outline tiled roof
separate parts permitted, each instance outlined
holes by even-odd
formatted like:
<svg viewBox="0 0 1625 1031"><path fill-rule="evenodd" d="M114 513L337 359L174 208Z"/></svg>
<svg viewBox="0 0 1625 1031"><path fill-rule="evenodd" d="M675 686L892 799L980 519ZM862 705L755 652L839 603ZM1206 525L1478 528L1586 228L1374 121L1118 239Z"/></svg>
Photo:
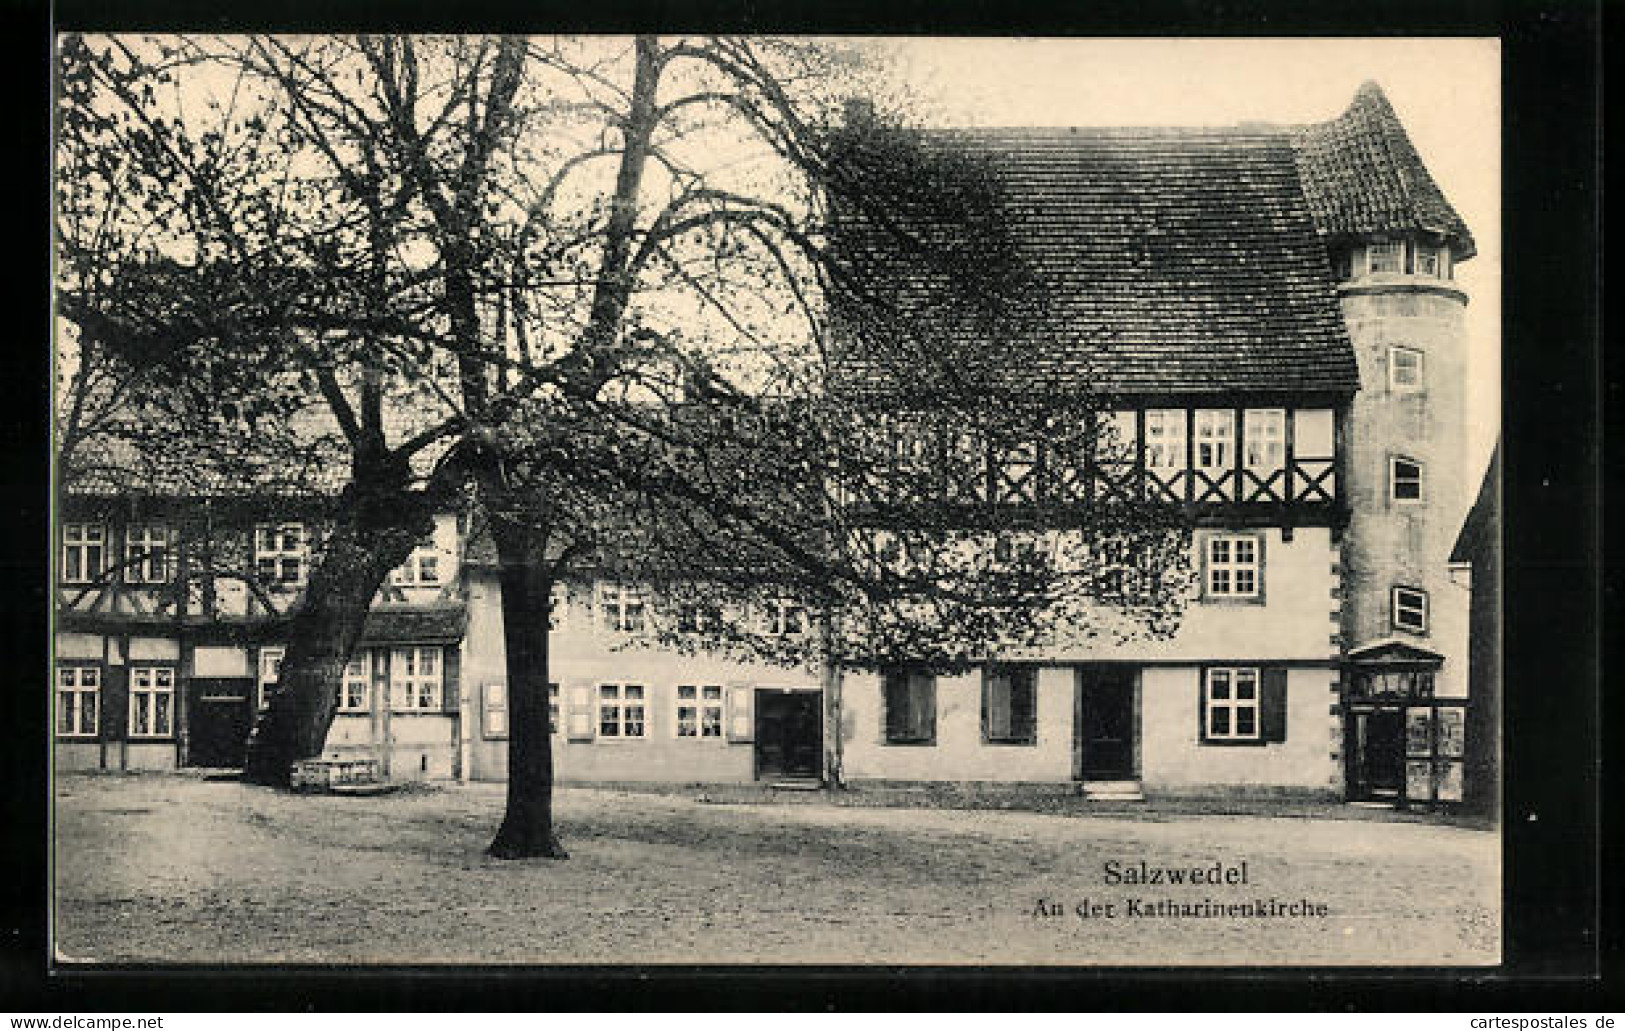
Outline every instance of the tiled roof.
<svg viewBox="0 0 1625 1031"><path fill-rule="evenodd" d="M1358 384L1355 359L1343 324L1328 259L1304 198L1289 137L1275 130L988 129L932 133L929 140L981 160L990 172L1000 213L1013 230L1019 253L1044 285L1044 312L1030 341L996 343L1010 352L1002 361L1009 389L1087 387L1103 393L1353 390ZM885 373L873 368L851 371L882 390Z"/></svg>
<svg viewBox="0 0 1625 1031"><path fill-rule="evenodd" d="M1458 260L1470 259L1476 252L1472 234L1427 171L1386 96L1376 84L1369 81L1359 89L1349 109L1337 119L1290 130L1306 198L1319 230L1330 237L1423 231L1440 234L1449 241Z"/></svg>
<svg viewBox="0 0 1625 1031"><path fill-rule="evenodd" d="M995 370L991 385L1011 390L1091 390L1099 394L1350 391L1358 388L1358 375L1324 241L1335 236L1425 229L1447 235L1462 258L1472 255L1472 239L1427 172L1380 89L1367 83L1347 113L1325 124L1295 127L1254 125L1225 129L959 129L924 133L925 145L967 157L986 168L1002 223L1010 227L1017 251L1043 285L1043 312L1024 339L982 341L980 358ZM899 363L879 361L859 348L843 357L845 388L889 394L897 390ZM910 314L927 312L933 273L905 271L901 305ZM977 331L968 328L955 334L969 341Z"/></svg>
<svg viewBox="0 0 1625 1031"><path fill-rule="evenodd" d="M420 643L425 644L455 644L463 638L466 626L466 609L459 605L425 609L375 609L368 614L361 640L362 644Z"/></svg>

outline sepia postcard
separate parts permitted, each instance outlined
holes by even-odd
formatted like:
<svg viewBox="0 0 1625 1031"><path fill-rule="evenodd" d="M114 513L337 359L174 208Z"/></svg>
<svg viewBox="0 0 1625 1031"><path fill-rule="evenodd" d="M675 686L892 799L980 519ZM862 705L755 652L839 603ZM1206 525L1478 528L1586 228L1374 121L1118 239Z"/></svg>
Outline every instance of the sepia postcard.
<svg viewBox="0 0 1625 1031"><path fill-rule="evenodd" d="M1290 39L62 34L56 68L51 942L57 970L126 965L733 965L1488 968L1501 964L1500 41L1483 38Z"/></svg>

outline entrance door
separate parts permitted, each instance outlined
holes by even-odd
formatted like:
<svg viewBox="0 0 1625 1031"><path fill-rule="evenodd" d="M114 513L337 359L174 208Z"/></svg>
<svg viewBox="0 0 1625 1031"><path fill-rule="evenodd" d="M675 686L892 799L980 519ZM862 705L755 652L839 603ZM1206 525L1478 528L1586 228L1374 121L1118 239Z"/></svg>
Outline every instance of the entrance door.
<svg viewBox="0 0 1625 1031"><path fill-rule="evenodd" d="M1135 670L1132 666L1084 666L1079 670L1076 745L1076 769L1080 780L1125 780L1134 778L1134 696Z"/></svg>
<svg viewBox="0 0 1625 1031"><path fill-rule="evenodd" d="M190 740L188 764L192 766L238 768L244 765L248 737L251 729L251 699L254 681L248 678L193 678L189 684L188 713Z"/></svg>
<svg viewBox="0 0 1625 1031"><path fill-rule="evenodd" d="M821 692L806 690L787 691L759 688L755 694L755 740L756 774L759 779L779 779L794 778L821 779L822 759Z"/></svg>
<svg viewBox="0 0 1625 1031"><path fill-rule="evenodd" d="M1404 726L1402 710L1395 708L1353 713L1354 765L1351 797L1358 799L1398 799L1404 772Z"/></svg>

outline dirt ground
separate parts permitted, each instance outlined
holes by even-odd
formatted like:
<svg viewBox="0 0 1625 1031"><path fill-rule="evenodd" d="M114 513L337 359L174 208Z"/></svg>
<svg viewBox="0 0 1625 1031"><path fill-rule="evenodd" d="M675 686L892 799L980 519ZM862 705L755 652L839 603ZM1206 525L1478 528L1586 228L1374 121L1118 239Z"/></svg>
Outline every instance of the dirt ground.
<svg viewBox="0 0 1625 1031"><path fill-rule="evenodd" d="M299 796L179 775L62 775L56 780L55 941L60 961L224 963L690 963L1471 965L1499 962L1499 840L1495 832L1427 823L1147 813L1087 816L985 811L711 804L686 796L574 788L559 791L559 830L573 857L567 861L501 862L482 855L503 809L501 785L469 785L367 798ZM1247 862L1247 886L1108 885L1103 864L1114 859L1126 867ZM1204 901L1226 904L1258 899L1326 906L1327 915L1271 918L1145 915L1160 901Z"/></svg>

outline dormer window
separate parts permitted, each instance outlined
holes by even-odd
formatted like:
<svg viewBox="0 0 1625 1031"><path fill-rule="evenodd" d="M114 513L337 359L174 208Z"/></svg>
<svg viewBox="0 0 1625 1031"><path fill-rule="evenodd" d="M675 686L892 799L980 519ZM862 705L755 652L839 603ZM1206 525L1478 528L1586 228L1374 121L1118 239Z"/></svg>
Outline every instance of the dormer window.
<svg viewBox="0 0 1625 1031"><path fill-rule="evenodd" d="M1368 263L1369 274L1398 273L1403 272L1403 244L1399 242L1372 243L1367 249Z"/></svg>

